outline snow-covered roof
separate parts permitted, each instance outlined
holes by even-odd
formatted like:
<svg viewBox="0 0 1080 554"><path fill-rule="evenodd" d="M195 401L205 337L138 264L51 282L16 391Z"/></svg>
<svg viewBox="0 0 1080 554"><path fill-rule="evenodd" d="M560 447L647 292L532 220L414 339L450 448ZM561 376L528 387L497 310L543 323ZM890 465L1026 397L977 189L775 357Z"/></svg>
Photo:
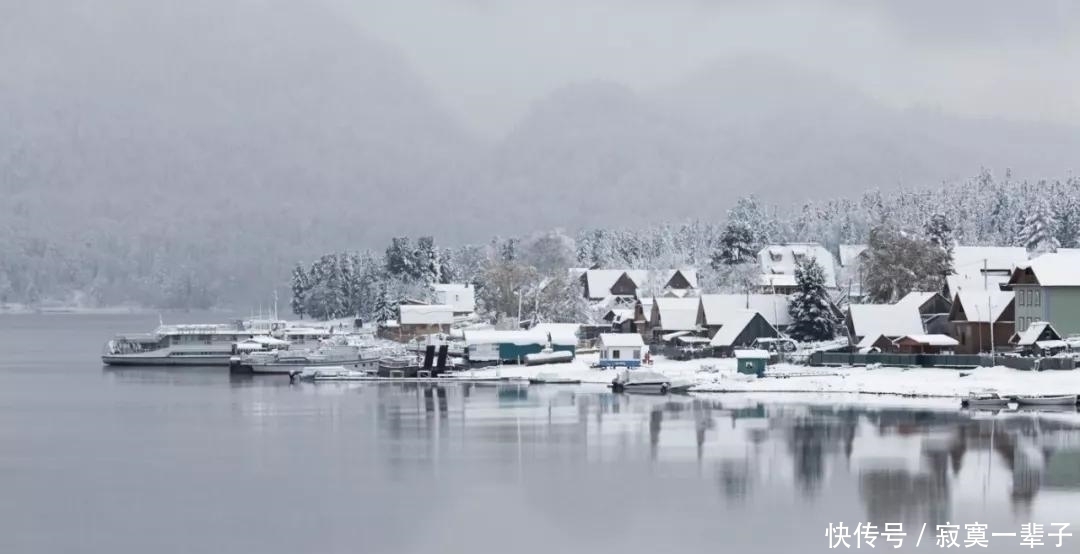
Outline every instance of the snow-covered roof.
<svg viewBox="0 0 1080 554"><path fill-rule="evenodd" d="M871 347L882 338L886 338L880 333L875 334L869 334L865 336L858 342L857 347L860 349L869 348Z"/></svg>
<svg viewBox="0 0 1080 554"><path fill-rule="evenodd" d="M1035 345L1046 330L1052 331L1052 336L1056 336L1058 340L1062 339L1060 335L1049 322L1041 321L1037 321L1030 324L1028 328L1017 335L1016 346L1030 346Z"/></svg>
<svg viewBox="0 0 1080 554"><path fill-rule="evenodd" d="M611 289L625 273L638 288L644 286L654 281L660 289L665 287L678 271L684 276L691 288L698 288L698 281L696 269L691 268L653 270L643 269L591 269L584 272L591 299L598 299L611 295Z"/></svg>
<svg viewBox="0 0 1080 554"><path fill-rule="evenodd" d="M841 267L848 267L856 263L857 263L859 255L867 249L867 244L840 244L838 248L839 256L839 263Z"/></svg>
<svg viewBox="0 0 1080 554"><path fill-rule="evenodd" d="M644 342L640 334L634 333L603 333L599 335L599 344L601 348L619 347L624 348L644 348Z"/></svg>
<svg viewBox="0 0 1080 554"><path fill-rule="evenodd" d="M909 340L922 345L937 346L956 346L960 343L952 337L942 334L917 334L903 336L895 342Z"/></svg>
<svg viewBox="0 0 1080 554"><path fill-rule="evenodd" d="M825 280L825 287L830 288L836 288L836 262L834 256L825 248L821 245L816 243L795 243L784 245L769 245L759 251L758 256L762 273L768 275L790 275L794 276L796 263L799 259L808 258L816 259L822 267ZM780 282L774 284L780 287Z"/></svg>
<svg viewBox="0 0 1080 554"><path fill-rule="evenodd" d="M655 299L655 308L659 315L659 326L666 331L688 331L697 329L697 319L699 304L699 298L675 298L661 297Z"/></svg>
<svg viewBox="0 0 1080 554"><path fill-rule="evenodd" d="M737 359L762 359L769 360L769 353L764 350L751 350L734 350L733 353Z"/></svg>
<svg viewBox="0 0 1080 554"><path fill-rule="evenodd" d="M616 308L611 310L604 316L607 320L607 316L611 316L610 321L613 323L620 323L624 321L632 321L635 317L635 310L630 308Z"/></svg>
<svg viewBox="0 0 1080 554"><path fill-rule="evenodd" d="M1043 341L1036 341L1035 345L1042 349L1065 348L1069 348L1069 343L1063 340L1047 340Z"/></svg>
<svg viewBox="0 0 1080 554"><path fill-rule="evenodd" d="M1014 298L1014 293L1010 291L992 290L972 290L968 289L959 291L954 297L954 303L959 302L964 311L967 321L979 323L998 322Z"/></svg>
<svg viewBox="0 0 1080 554"><path fill-rule="evenodd" d="M868 335L884 335L888 337L896 337L922 334L924 331L920 314L916 306L909 304L851 304L849 308L855 336L864 337Z"/></svg>
<svg viewBox="0 0 1080 554"><path fill-rule="evenodd" d="M1052 287L1080 286L1080 253L1073 251L1061 251L1054 253L1047 253L1018 265L1017 269L1030 269L1041 286Z"/></svg>
<svg viewBox="0 0 1080 554"><path fill-rule="evenodd" d="M258 345L273 346L285 346L290 344L289 341L267 336L255 336L242 342ZM324 330L321 334L327 334Z"/></svg>
<svg viewBox="0 0 1080 554"><path fill-rule="evenodd" d="M797 285L797 282L793 274L762 274L760 277L760 285L763 287L793 287Z"/></svg>
<svg viewBox="0 0 1080 554"><path fill-rule="evenodd" d="M399 306L400 313L399 322L402 325L451 325L454 321L454 306L442 304L416 305L403 304Z"/></svg>
<svg viewBox="0 0 1080 554"><path fill-rule="evenodd" d="M716 347L728 347L733 346L735 341L751 322L758 313L752 310L739 310L741 311L731 312L721 325L720 329L714 335L710 341L710 345Z"/></svg>
<svg viewBox="0 0 1080 554"><path fill-rule="evenodd" d="M537 323L530 330L550 335L552 343L558 345L576 345L578 342L578 336L581 325L574 323Z"/></svg>
<svg viewBox="0 0 1080 554"><path fill-rule="evenodd" d="M700 296L701 305L704 315L705 326L720 325L731 313L747 310L758 311L773 327L790 325L791 321L789 310L790 299L788 295L770 294L710 294Z"/></svg>
<svg viewBox="0 0 1080 554"><path fill-rule="evenodd" d="M1006 272L1011 271L1015 265L1025 263L1029 257L1025 248L1021 247L991 246L955 246L953 250L953 262L954 274L973 278L981 277L984 267L989 271Z"/></svg>
<svg viewBox="0 0 1080 554"><path fill-rule="evenodd" d="M549 341L547 333L530 330L464 330L464 341L466 345L506 344L527 345L545 344Z"/></svg>
<svg viewBox="0 0 1080 554"><path fill-rule="evenodd" d="M938 293L930 292L926 292L912 291L899 300L896 304L909 304L913 305L918 309L925 303L936 295Z"/></svg>
<svg viewBox="0 0 1080 554"><path fill-rule="evenodd" d="M611 288L616 282L625 272L625 270L601 269L594 269L585 271L585 276L590 298L595 299L599 299L607 297L611 295Z"/></svg>
<svg viewBox="0 0 1080 554"><path fill-rule="evenodd" d="M975 275L952 275L946 276L946 283L950 294L954 295L958 292L966 290L999 290L1001 284L1007 283L1009 279L1009 275L988 274L984 275L980 272Z"/></svg>
<svg viewBox="0 0 1080 554"><path fill-rule="evenodd" d="M680 337L687 335L691 333L691 331L676 331L674 332L666 333L661 336L661 340L665 341L669 341L674 339Z"/></svg>

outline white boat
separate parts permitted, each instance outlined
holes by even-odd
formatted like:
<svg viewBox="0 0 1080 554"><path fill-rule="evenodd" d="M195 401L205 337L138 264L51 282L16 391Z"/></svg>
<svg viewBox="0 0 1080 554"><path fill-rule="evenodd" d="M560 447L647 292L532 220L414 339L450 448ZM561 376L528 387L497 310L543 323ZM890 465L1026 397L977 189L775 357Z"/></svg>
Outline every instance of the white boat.
<svg viewBox="0 0 1080 554"><path fill-rule="evenodd" d="M1000 396L996 393L970 393L968 397L962 400L962 406L976 408L1002 408L1008 406L1011 400L1009 398Z"/></svg>
<svg viewBox="0 0 1080 554"><path fill-rule="evenodd" d="M291 378L307 381L347 381L360 380L359 378L366 377L370 375L366 372L348 368L344 366L329 366L325 367L306 367L297 374L290 374Z"/></svg>
<svg viewBox="0 0 1080 554"><path fill-rule="evenodd" d="M623 370L612 382L611 388L615 392L632 392L652 394L667 394L671 386L671 380L666 376L656 372L645 370Z"/></svg>
<svg viewBox="0 0 1080 554"><path fill-rule="evenodd" d="M526 365L536 365L556 363L564 363L572 361L574 357L574 353L566 350L546 350L541 352L525 354L524 359Z"/></svg>
<svg viewBox="0 0 1080 554"><path fill-rule="evenodd" d="M1077 395L1038 395L1016 396L1014 399L1019 406L1077 406Z"/></svg>
<svg viewBox="0 0 1080 554"><path fill-rule="evenodd" d="M240 320L225 324L161 325L152 333L118 335L106 343L102 356L103 363L110 365L196 365L200 366L217 365L224 366L230 364L230 358L236 354L236 345L258 337L267 337L285 323L277 320Z"/></svg>
<svg viewBox="0 0 1080 554"><path fill-rule="evenodd" d="M295 370L306 367L329 366L339 366L360 371L378 369L378 358L369 355L359 347L352 345L323 345L317 347L301 349L277 350L266 352L255 352L242 355L231 364L235 370L260 374L289 374Z"/></svg>
<svg viewBox="0 0 1080 554"><path fill-rule="evenodd" d="M542 372L533 377L528 379L529 384L552 384L573 385L580 384L582 380L562 377L555 373L546 373Z"/></svg>

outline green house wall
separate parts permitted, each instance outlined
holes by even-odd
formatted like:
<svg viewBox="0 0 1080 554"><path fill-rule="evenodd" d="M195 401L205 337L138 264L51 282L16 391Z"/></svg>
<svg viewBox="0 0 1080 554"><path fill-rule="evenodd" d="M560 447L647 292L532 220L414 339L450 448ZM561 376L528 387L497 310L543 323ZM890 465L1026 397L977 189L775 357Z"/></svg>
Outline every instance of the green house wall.
<svg viewBox="0 0 1080 554"><path fill-rule="evenodd" d="M1045 320L1051 322L1059 333L1063 336L1080 334L1080 287L1042 287L1042 294L1048 301L1044 300L1043 304L1046 310Z"/></svg>
<svg viewBox="0 0 1080 554"><path fill-rule="evenodd" d="M526 354L538 353L542 351L545 345L543 344L532 344L522 345L510 343L499 343L499 356L504 361L517 361L524 358ZM576 352L576 347L571 345L553 345L553 351L565 351Z"/></svg>

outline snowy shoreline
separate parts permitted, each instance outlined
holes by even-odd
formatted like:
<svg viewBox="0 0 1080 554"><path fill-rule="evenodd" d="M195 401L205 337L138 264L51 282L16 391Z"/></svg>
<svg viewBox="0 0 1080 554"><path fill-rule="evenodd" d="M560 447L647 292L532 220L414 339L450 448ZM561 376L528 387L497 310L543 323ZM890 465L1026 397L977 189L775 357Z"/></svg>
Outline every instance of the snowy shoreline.
<svg viewBox="0 0 1080 554"><path fill-rule="evenodd" d="M1080 371L1053 371L1033 372L1001 367L978 368L964 371L949 369L884 367L871 369L863 367L819 368L781 364L770 367L764 378L757 378L736 373L735 360L730 358L677 361L658 358L648 369L671 377L673 381L692 385L691 393L742 394L770 393L775 394L849 394L934 399L960 399L973 392L993 390L1005 395L1069 394L1080 393ZM556 375L561 378L578 379L584 384L609 384L618 371L590 368L596 355L584 355L569 363L528 366L509 365L462 372L463 376L482 377L531 378L541 373ZM700 371L704 367L711 367L712 371Z"/></svg>

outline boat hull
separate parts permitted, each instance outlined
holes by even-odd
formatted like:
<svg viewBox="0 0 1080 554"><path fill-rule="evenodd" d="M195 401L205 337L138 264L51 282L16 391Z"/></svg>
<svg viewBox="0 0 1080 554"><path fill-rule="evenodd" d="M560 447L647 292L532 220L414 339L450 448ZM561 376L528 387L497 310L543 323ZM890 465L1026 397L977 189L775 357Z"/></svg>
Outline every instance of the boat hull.
<svg viewBox="0 0 1080 554"><path fill-rule="evenodd" d="M248 363L240 362L238 366L240 370L256 374L279 375L287 375L298 370L313 367L342 367L346 369L358 371L375 370L378 365L376 360L358 360L352 361L329 360L325 361L308 361L293 363Z"/></svg>
<svg viewBox="0 0 1080 554"><path fill-rule="evenodd" d="M528 380L529 384L540 385L546 384L551 385L577 385L581 384L581 380L573 379L541 379L533 378Z"/></svg>
<svg viewBox="0 0 1080 554"><path fill-rule="evenodd" d="M613 392L621 392L643 394L656 394L660 395L669 393L670 384L665 382L650 382L648 383L617 383L612 385Z"/></svg>
<svg viewBox="0 0 1080 554"><path fill-rule="evenodd" d="M1002 408L1007 407L1010 402L1009 399L1003 398L997 399L966 399L962 401L963 406L975 408Z"/></svg>
<svg viewBox="0 0 1080 554"><path fill-rule="evenodd" d="M124 355L102 355L102 361L105 365L116 366L217 366L225 367L229 365L231 356L227 353L219 356L146 356Z"/></svg>
<svg viewBox="0 0 1080 554"><path fill-rule="evenodd" d="M1020 406L1077 406L1077 395L1063 395L1065 396L1043 397L1024 397L1020 396L1015 398L1016 403Z"/></svg>

